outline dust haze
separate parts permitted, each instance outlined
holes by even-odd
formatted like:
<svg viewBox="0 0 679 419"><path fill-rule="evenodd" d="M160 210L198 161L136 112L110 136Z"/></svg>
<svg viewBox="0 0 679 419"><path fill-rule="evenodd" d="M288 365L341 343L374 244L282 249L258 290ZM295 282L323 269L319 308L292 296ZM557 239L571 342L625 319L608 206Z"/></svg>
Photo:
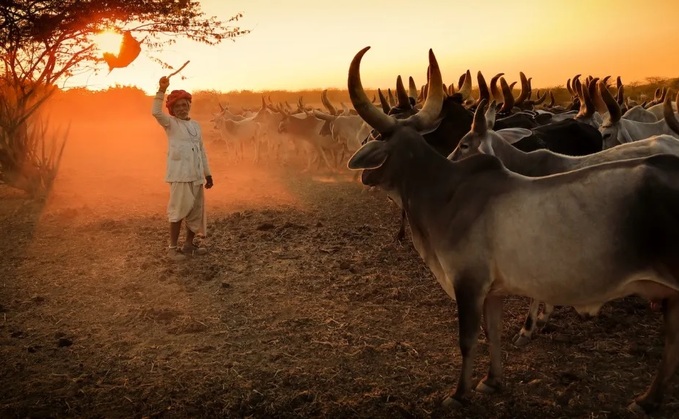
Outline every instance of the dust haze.
<svg viewBox="0 0 679 419"><path fill-rule="evenodd" d="M45 211L84 210L93 215L119 219L134 216L164 215L169 192L168 186L164 181L167 146L166 134L151 114L152 98L127 88L96 93L84 92L62 94L50 102L44 112L52 129L61 132L70 126L67 143L59 172ZM262 162L254 163L254 150L246 148L244 159L236 159L222 143L210 120L213 116L204 105L194 99L193 109L204 110L190 115L200 123L215 185L206 195L208 216L248 209L267 207L296 206L302 205L285 185L286 174L301 172L304 164L303 157L283 147L280 156L266 156ZM319 181L347 181L349 172L345 173L314 172L307 174Z"/></svg>

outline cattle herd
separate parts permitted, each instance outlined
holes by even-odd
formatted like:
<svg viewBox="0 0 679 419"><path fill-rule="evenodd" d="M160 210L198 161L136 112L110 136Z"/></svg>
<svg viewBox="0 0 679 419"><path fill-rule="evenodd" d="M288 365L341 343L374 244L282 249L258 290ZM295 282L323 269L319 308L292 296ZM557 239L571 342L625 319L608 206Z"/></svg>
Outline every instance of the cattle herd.
<svg viewBox="0 0 679 419"><path fill-rule="evenodd" d="M489 87L480 71L477 76L479 97L473 97L469 70L456 83L444 84L436 58L430 49L427 84L418 89L411 76L407 90L398 75L395 92L370 99L362 86L359 67L368 47L357 53L349 67L348 88L352 107L335 108L324 91L321 98L325 110L309 108L300 100L296 109L288 104L274 104L263 99L261 108L250 116L232 115L225 108L212 120L235 155L243 155L243 144L253 144L256 160L266 153L278 153L282 137L307 154L305 170L325 165L328 170L360 170L362 184L381 189L402 210L402 227L397 237L403 241L407 224L414 246L447 294L457 302L462 365L457 386L444 403L454 409L463 404L471 391L474 350L481 329L486 334L490 350L490 369L474 389L489 394L500 388L503 380L500 340L503 296L520 295L532 298L525 324L512 341L526 346L535 330L547 322L554 305L572 305L580 314L595 315L605 302L633 294L649 299L649 308L663 312L665 328L665 350L652 382L628 407L635 412L649 412L660 406L663 395L679 364L679 122L671 93L662 88L651 102L637 103L625 96L620 77L614 87L608 78L576 77L566 83L572 99L567 105L556 104L551 93L533 98L530 80L521 72L518 98L501 73L492 78Z"/></svg>

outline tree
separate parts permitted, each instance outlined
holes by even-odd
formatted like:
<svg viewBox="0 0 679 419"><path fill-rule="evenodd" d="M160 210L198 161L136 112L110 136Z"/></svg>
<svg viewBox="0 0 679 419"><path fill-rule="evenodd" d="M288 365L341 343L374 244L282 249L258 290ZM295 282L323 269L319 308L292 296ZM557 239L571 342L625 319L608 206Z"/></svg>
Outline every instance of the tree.
<svg viewBox="0 0 679 419"><path fill-rule="evenodd" d="M66 140L54 145L50 152L44 152L44 139L37 138L45 129L33 129L37 111L55 90L58 82L93 66L100 71L103 57L99 56L92 39L93 35L105 30L127 31L138 39L143 36L145 54L166 68L173 68L157 56L165 47L174 43L179 37L214 46L227 39L232 40L250 32L234 25L243 15L239 13L225 20L205 16L198 1L180 0L62 0L49 1L29 0L3 0L0 6L0 178L6 183L25 190L34 195L50 188Z"/></svg>

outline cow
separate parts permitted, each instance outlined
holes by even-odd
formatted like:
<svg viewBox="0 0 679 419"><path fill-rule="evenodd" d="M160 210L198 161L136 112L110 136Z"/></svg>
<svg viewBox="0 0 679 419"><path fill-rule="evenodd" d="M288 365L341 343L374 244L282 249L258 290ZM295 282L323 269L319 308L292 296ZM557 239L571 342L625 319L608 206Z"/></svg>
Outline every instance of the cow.
<svg viewBox="0 0 679 419"><path fill-rule="evenodd" d="M477 392L492 393L502 386L501 321L504 295L521 295L555 304L574 306L579 311L593 312L608 301L633 294L661 303L664 316L665 345L659 367L650 386L627 407L635 412L649 412L659 407L668 384L679 363L679 157L664 154L597 165L552 176L532 178L513 173L504 167L497 157L481 154L455 162L448 160L424 141L418 130L434 122L426 117L397 120L372 108L360 81L360 61L370 46L357 53L350 65L348 79L350 98L359 115L381 135L382 140L366 142L349 160L348 168L361 171L361 181L366 185L380 188L406 212L415 247L444 290L457 304L462 365L457 386L443 404L449 408L461 408L472 388L474 350L482 324L489 343L490 371L476 386ZM443 94L440 71L434 53L429 49L431 87L428 95L441 98ZM436 108L430 106L429 116L436 115ZM584 239L588 250L582 251Z"/></svg>
<svg viewBox="0 0 679 419"><path fill-rule="evenodd" d="M287 134L291 136L293 141L301 141L306 147L308 153L307 158L307 164L303 172L310 170L314 160L318 163L318 168L323 161L331 172L337 170L335 162L336 160L335 156L343 150L343 146L335 142L330 135L321 135L321 129L326 121L316 118L312 112L306 111L294 114L285 112L283 118L279 124L278 131L281 134Z"/></svg>
<svg viewBox="0 0 679 419"><path fill-rule="evenodd" d="M472 131L462 138L456 149L448 157L452 162L477 154L482 153L498 157L505 167L511 171L526 176L535 177L552 175L612 161L644 157L656 154L671 154L679 156L679 139L668 135L661 135L631 143L628 143L596 153L584 156L569 156L560 154L547 150L537 150L527 153L517 149L507 142L499 133L492 130L495 107L491 104L487 112L483 101L476 110L474 122ZM536 328L543 328L548 322L554 307L549 304L545 304L544 311L538 316L540 301L533 300L521 331L513 338L514 345L521 346L528 344Z"/></svg>
<svg viewBox="0 0 679 419"><path fill-rule="evenodd" d="M610 148L617 145L635 141L655 135L666 134L672 135L679 138L679 135L670 129L664 119L659 120L655 122L644 123L622 118L621 110L619 105L612 96L605 84L599 81L599 90L604 101L608 109L608 113L604 119L599 129L602 135L604 148ZM671 110L671 100L668 94L664 102L668 102Z"/></svg>

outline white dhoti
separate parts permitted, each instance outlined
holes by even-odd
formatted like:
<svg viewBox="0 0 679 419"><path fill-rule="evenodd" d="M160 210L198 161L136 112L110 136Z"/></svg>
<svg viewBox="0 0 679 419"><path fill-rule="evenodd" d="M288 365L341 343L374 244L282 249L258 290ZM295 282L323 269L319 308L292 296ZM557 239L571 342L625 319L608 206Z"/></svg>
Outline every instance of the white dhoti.
<svg viewBox="0 0 679 419"><path fill-rule="evenodd" d="M191 182L174 182L170 184L170 197L167 209L168 218L170 222L177 222L185 220L186 225L192 232L206 236L206 219L204 199L204 189L202 183L195 184Z"/></svg>

